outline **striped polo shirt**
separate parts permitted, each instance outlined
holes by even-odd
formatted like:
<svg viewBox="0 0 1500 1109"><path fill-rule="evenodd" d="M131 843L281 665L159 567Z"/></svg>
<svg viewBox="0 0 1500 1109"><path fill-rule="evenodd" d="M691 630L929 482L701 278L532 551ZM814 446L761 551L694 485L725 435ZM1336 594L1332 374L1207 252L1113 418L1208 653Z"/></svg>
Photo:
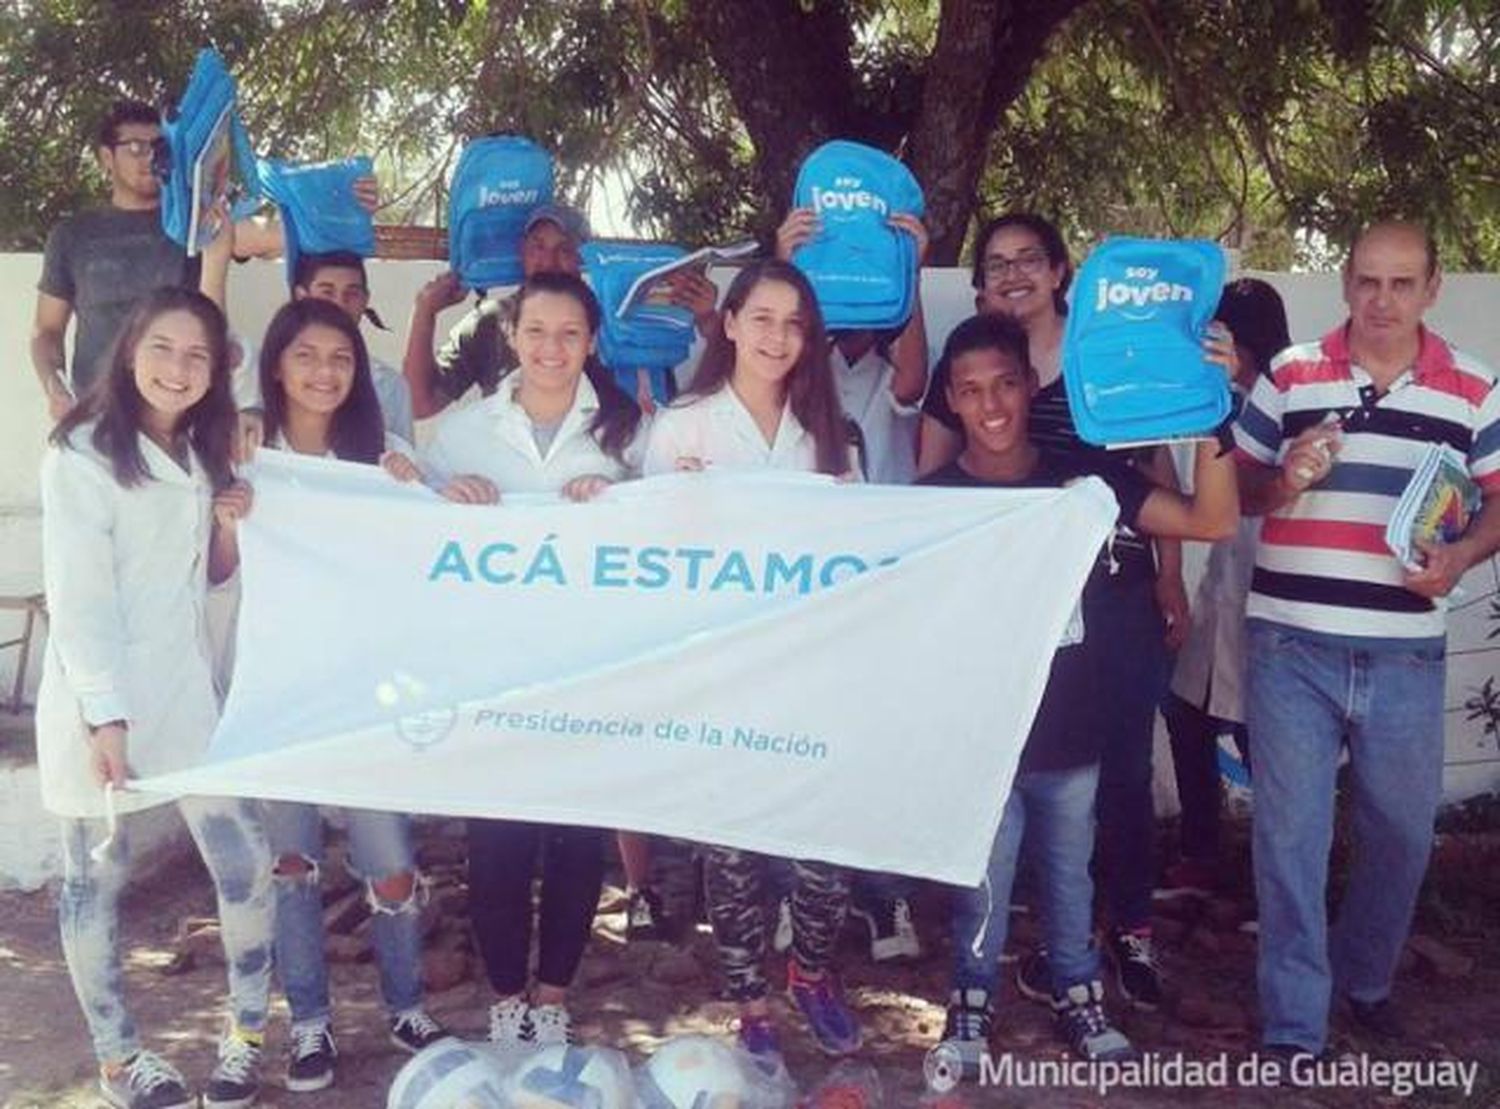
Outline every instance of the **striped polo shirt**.
<svg viewBox="0 0 1500 1109"><path fill-rule="evenodd" d="M1352 361L1344 326L1315 343L1290 347L1273 362L1270 375L1257 381L1235 429L1238 460L1245 465L1278 466L1295 436L1335 414L1343 426L1342 443L1329 476L1263 520L1246 616L1334 636L1404 640L1441 638L1446 627L1443 607L1402 587L1403 568L1385 544L1384 530L1428 443L1448 443L1468 460L1469 471L1487 497L1500 490L1500 391L1495 374L1481 363L1450 348L1439 336L1423 328L1416 363L1377 397L1371 377Z"/></svg>

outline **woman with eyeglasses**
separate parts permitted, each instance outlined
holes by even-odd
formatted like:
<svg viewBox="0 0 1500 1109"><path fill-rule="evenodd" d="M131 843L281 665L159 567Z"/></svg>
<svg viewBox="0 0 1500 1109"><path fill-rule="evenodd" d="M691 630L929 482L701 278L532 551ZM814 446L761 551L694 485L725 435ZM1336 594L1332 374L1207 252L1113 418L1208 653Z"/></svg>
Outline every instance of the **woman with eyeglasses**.
<svg viewBox="0 0 1500 1109"><path fill-rule="evenodd" d="M1081 447L1069 413L1060 370L1060 356L1067 306L1065 297L1074 271L1060 232L1048 220L1033 214L1016 212L989 219L978 235L971 279L977 314L1000 314L1016 320L1025 329L1039 387L1031 405L1031 437L1041 445L1067 450ZM963 446L962 426L946 402L947 382L934 379L926 394L919 436L918 473L924 476L954 460Z"/></svg>
<svg viewBox="0 0 1500 1109"><path fill-rule="evenodd" d="M1170 650L1179 646L1189 626L1186 592L1182 582L1180 542L1153 539L1121 526L1108 547L1110 570L1093 635L1109 645L1108 662L1099 676L1099 692L1109 707L1110 734L1104 740L1097 800L1100 829L1097 846L1105 908L1110 924L1108 948L1115 962L1119 990L1136 1008L1155 1010L1163 1000L1161 976L1151 936L1151 897L1156 878L1151 758L1156 707L1168 687ZM985 223L978 236L972 276L977 312L1011 317L1024 328L1038 385L1030 405L1030 436L1037 444L1067 457L1100 451L1079 439L1069 407L1060 362L1072 265L1058 228L1032 213L1006 213ZM926 396L919 442L918 473L925 475L950 463L962 449L962 425L947 404L948 382L939 370ZM1045 950L1019 964L1016 982L1023 995L1040 1002L1051 1001L1050 972ZM1169 458L1161 449L1131 453L1130 463L1156 484L1176 488ZM1227 357L1232 342L1215 335L1208 348Z"/></svg>

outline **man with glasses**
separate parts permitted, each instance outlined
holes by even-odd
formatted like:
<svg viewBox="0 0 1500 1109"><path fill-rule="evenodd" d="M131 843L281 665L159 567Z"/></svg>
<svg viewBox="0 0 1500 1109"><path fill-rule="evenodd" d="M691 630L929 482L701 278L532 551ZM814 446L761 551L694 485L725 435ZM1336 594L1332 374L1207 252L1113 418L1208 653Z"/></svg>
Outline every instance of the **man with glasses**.
<svg viewBox="0 0 1500 1109"><path fill-rule="evenodd" d="M109 205L79 213L54 226L46 244L31 344L31 358L55 421L96 375L119 326L139 297L160 285L198 285L198 264L162 232L159 214L159 182L153 170L153 151L161 129L156 109L136 101L118 101L104 118L97 133L96 155L111 185ZM64 338L69 321L77 316L70 373L66 362Z"/></svg>

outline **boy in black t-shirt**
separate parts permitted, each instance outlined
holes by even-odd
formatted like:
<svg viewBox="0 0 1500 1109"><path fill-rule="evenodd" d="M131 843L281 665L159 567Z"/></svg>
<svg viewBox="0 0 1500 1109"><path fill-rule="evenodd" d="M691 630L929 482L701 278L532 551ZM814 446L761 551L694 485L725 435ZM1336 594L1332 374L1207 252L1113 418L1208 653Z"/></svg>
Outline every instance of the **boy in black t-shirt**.
<svg viewBox="0 0 1500 1109"><path fill-rule="evenodd" d="M1104 645L1088 635L1111 596L1102 586L1111 569L1102 549L1067 635L1055 655L1044 695L1031 729L993 847L984 885L957 893L954 911L955 966L944 1038L973 1070L990 1039L991 1007L1006 930L1006 914L1022 836L1029 824L1039 871L1058 1033L1075 1053L1087 1059L1122 1059L1135 1055L1129 1041L1109 1023L1103 1010L1098 953L1091 943L1093 888L1088 865L1093 847L1094 804L1107 705L1099 704L1100 674L1108 662ZM923 479L922 484L1021 488L1058 487L1092 476L1108 484L1120 504L1121 523L1155 536L1214 540L1232 533L1239 517L1234 464L1214 440L1198 444L1193 497L1152 486L1142 475L1106 453L1061 455L1034 444L1029 435L1029 405L1037 386L1024 332L1016 322L997 316L975 316L957 327L946 343L936 380L946 381L947 401L963 426L963 450L955 461ZM1225 360L1217 346L1209 357Z"/></svg>

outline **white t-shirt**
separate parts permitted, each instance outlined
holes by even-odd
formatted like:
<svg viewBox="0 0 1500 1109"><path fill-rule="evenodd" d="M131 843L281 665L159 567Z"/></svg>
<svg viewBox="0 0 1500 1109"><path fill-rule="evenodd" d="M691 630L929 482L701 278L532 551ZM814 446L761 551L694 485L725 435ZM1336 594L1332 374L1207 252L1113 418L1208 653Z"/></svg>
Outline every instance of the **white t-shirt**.
<svg viewBox="0 0 1500 1109"><path fill-rule="evenodd" d="M705 397L683 399L657 412L646 447L643 471L647 476L676 470L679 458L694 458L709 466L725 469L774 469L813 471L817 469L816 441L788 407L784 407L773 443L768 444L747 408L727 382L720 390Z"/></svg>
<svg viewBox="0 0 1500 1109"><path fill-rule="evenodd" d="M429 481L437 487L459 475L479 475L492 481L502 492L556 492L571 479L595 473L616 482L638 475L649 421L644 417L622 461L604 451L587 428L600 406L596 391L586 377L580 378L573 403L544 454L538 447L532 420L515 398L521 380L515 373L503 379L494 394L462 409L449 409L440 416L432 440L419 452L419 463Z"/></svg>
<svg viewBox="0 0 1500 1109"><path fill-rule="evenodd" d="M830 362L844 411L860 428L864 441L868 482L879 484L912 484L916 475L916 436L921 412L920 403L905 405L897 400L891 390L896 368L873 347L851 366L835 344L830 351Z"/></svg>

